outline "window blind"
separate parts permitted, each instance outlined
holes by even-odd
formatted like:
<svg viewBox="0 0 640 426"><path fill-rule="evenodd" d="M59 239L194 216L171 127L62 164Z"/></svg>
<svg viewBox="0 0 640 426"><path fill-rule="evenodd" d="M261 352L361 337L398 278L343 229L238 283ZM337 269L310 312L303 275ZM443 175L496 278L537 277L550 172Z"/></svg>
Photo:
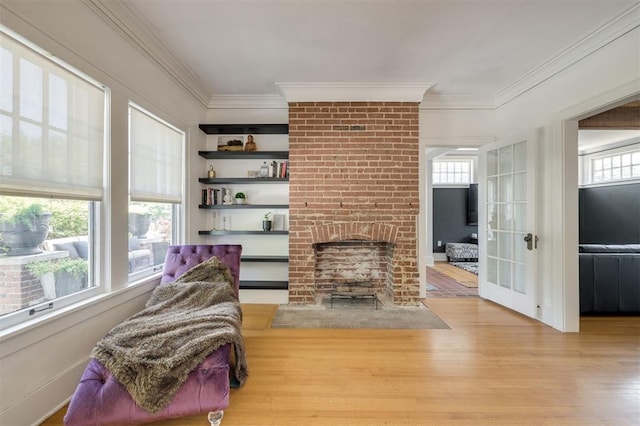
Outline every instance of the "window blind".
<svg viewBox="0 0 640 426"><path fill-rule="evenodd" d="M130 102L129 112L130 192L131 201L180 203L182 199L183 175L183 155L184 133Z"/></svg>
<svg viewBox="0 0 640 426"><path fill-rule="evenodd" d="M0 27L0 192L12 195L25 195L94 200L101 200L103 196L103 174L107 89L76 71L63 65L48 54Z"/></svg>

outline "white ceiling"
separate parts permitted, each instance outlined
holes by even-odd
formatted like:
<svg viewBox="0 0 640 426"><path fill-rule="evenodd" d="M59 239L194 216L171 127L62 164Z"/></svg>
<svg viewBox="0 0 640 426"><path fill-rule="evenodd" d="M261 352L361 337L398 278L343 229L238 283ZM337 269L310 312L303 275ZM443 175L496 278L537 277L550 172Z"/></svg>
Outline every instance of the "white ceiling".
<svg viewBox="0 0 640 426"><path fill-rule="evenodd" d="M590 151L605 146L612 146L629 144L634 143L640 143L640 130L616 129L581 129L578 133L578 140L580 151Z"/></svg>
<svg viewBox="0 0 640 426"><path fill-rule="evenodd" d="M122 0L122 6L128 9L176 60L208 91L203 98L225 95L250 96L279 95L278 82L303 83L374 83L401 83L432 82L437 84L428 93L441 96L491 98L610 22L639 2L626 0L465 0L340 0Z"/></svg>

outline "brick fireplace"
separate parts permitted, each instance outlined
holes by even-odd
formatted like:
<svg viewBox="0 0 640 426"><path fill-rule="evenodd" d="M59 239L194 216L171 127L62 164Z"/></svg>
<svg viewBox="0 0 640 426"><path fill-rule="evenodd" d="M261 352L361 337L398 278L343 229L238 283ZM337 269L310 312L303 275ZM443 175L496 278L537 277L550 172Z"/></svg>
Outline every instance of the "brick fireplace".
<svg viewBox="0 0 640 426"><path fill-rule="evenodd" d="M388 271L383 284L377 284L376 291L383 292L397 305L413 305L419 303L419 285L417 263L417 220L419 205L419 171L418 102L290 102L289 106L290 210L289 235L289 302L293 304L314 304L317 295L327 291L327 283L322 281L316 269L317 249L327 243L342 243L346 248L359 241L359 250L368 247L373 251L387 250L380 257L383 264L364 266ZM370 257L358 251L364 262L370 262Z"/></svg>

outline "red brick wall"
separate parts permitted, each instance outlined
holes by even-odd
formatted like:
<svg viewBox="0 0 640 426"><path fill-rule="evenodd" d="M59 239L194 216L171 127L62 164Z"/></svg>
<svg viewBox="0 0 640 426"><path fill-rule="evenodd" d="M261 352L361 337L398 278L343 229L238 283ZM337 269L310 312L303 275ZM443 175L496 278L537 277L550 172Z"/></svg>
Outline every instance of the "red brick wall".
<svg viewBox="0 0 640 426"><path fill-rule="evenodd" d="M28 307L30 304L44 301L44 293L39 278L36 278L24 268L24 264L16 262L16 264L7 264L0 266L0 314L6 314Z"/></svg>
<svg viewBox="0 0 640 426"><path fill-rule="evenodd" d="M388 292L395 304L404 305L419 303L416 223L419 204L419 171L418 102L301 102L289 104L290 197L289 246L289 303L306 304L315 303L314 262L313 243L349 239L358 239L390 242L395 244L390 268L393 286Z"/></svg>

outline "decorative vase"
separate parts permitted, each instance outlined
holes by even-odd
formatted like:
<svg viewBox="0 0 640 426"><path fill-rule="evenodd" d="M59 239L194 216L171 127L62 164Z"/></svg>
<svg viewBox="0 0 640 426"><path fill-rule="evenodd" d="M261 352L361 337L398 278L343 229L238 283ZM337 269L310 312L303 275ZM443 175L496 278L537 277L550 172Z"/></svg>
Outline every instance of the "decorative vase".
<svg viewBox="0 0 640 426"><path fill-rule="evenodd" d="M144 238L149 230L150 224L151 214L147 213L143 214L139 213L130 213L128 216L128 231L134 236L140 238Z"/></svg>
<svg viewBox="0 0 640 426"><path fill-rule="evenodd" d="M272 221L270 220L263 220L262 224L263 226L263 230L266 231L271 231L272 225Z"/></svg>
<svg viewBox="0 0 640 426"><path fill-rule="evenodd" d="M46 213L33 218L33 222L29 225L22 223L13 224L4 222L0 222L0 233L5 246L9 249L7 256L13 256L37 254L42 252L40 245L46 240L49 230L49 223L50 213Z"/></svg>

